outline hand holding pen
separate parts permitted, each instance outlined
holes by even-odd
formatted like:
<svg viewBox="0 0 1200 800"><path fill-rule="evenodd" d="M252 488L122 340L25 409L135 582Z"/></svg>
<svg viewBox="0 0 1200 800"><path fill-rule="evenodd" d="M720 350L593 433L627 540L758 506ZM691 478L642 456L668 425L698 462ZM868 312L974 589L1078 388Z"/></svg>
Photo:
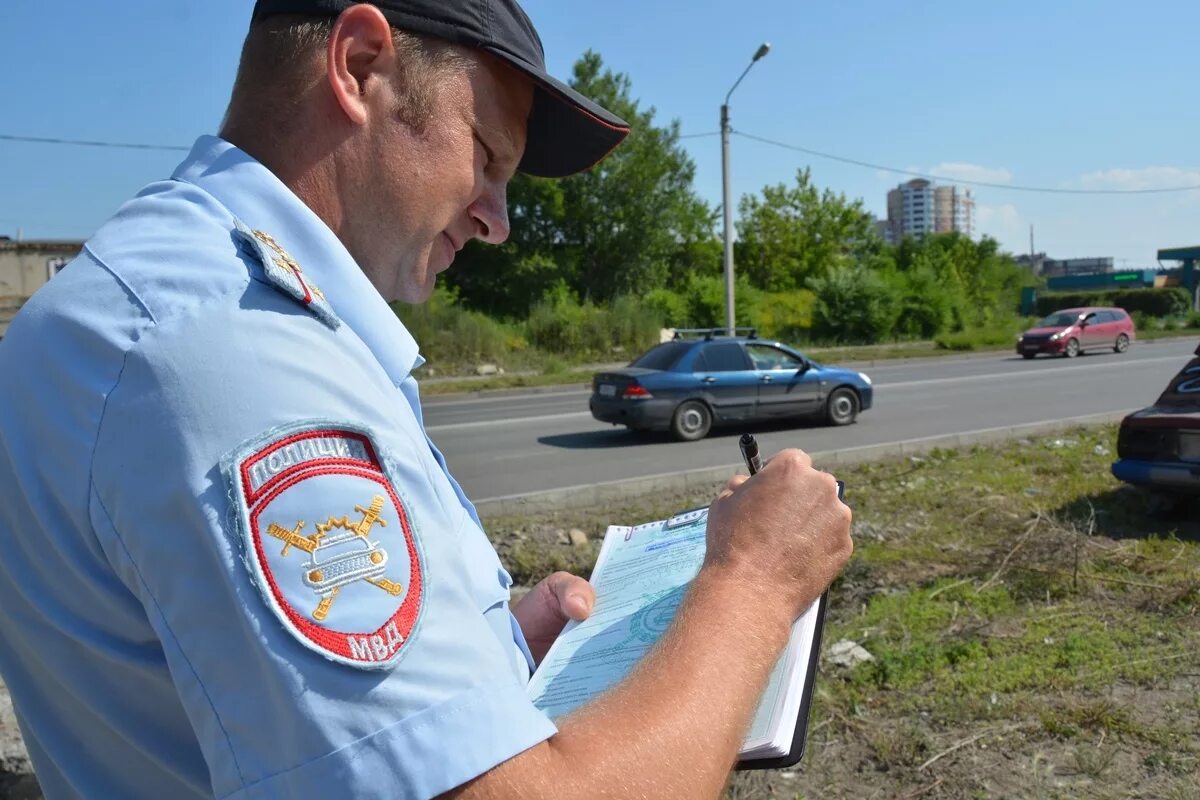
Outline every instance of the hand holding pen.
<svg viewBox="0 0 1200 800"><path fill-rule="evenodd" d="M799 449L784 449L764 463L753 436L740 441L750 476L734 476L709 508L705 565L706 575L733 580L737 585L757 587L756 597L772 598L756 609L761 616L779 612L779 621L787 627L821 595L844 566L854 548L850 535L851 511L840 499L841 488L832 476L814 468L811 457Z"/></svg>
<svg viewBox="0 0 1200 800"><path fill-rule="evenodd" d="M761 470L763 466L756 438L752 434L744 433L739 440L739 446L750 476L754 475ZM839 501L843 499L844 483L838 479L837 484Z"/></svg>

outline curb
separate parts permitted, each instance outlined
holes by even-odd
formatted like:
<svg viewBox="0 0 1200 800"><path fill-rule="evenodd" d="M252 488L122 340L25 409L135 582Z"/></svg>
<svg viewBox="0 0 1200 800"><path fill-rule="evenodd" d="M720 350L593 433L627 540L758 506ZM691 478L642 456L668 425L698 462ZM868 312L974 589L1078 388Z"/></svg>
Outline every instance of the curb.
<svg viewBox="0 0 1200 800"><path fill-rule="evenodd" d="M684 490L699 487L711 488L729 479L732 475L745 472L743 463L590 484L482 499L474 503L479 515L515 514L594 505L653 493ZM937 448L953 449L971 445L1000 442L1021 436L1050 434L1081 425L1115 423L1136 409L1119 411L932 436L844 449L810 453L815 465L826 468L924 453Z"/></svg>

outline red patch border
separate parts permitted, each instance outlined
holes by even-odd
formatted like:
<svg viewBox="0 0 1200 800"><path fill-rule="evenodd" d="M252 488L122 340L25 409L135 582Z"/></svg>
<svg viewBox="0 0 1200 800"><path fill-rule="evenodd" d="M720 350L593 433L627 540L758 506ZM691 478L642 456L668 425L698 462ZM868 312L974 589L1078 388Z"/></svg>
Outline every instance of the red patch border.
<svg viewBox="0 0 1200 800"><path fill-rule="evenodd" d="M330 465L342 465L362 467L366 462L357 459L335 458L315 459L285 470L269 479L255 491L251 489L250 470L254 464L264 459L276 451L294 443L308 439L331 438L349 438L359 441L364 447L370 460L370 467L382 474L383 470L373 444L368 436L353 431L329 428L307 431L289 436L245 457L239 470L246 503L249 508L274 485L296 469Z"/></svg>

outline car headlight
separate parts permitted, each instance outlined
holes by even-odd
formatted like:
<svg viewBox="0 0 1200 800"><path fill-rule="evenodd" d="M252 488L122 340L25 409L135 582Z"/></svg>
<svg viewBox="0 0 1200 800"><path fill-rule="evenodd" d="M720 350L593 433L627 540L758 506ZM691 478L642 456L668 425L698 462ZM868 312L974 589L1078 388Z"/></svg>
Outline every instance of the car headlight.
<svg viewBox="0 0 1200 800"><path fill-rule="evenodd" d="M863 382L868 386L872 385L872 381L866 374L859 372L858 375Z"/></svg>
<svg viewBox="0 0 1200 800"><path fill-rule="evenodd" d="M1050 341L1057 341L1062 337L1064 332L1058 332L1050 335Z"/></svg>
<svg viewBox="0 0 1200 800"><path fill-rule="evenodd" d="M1016 337L1017 342L1021 342L1024 338L1024 334L1017 334Z"/></svg>

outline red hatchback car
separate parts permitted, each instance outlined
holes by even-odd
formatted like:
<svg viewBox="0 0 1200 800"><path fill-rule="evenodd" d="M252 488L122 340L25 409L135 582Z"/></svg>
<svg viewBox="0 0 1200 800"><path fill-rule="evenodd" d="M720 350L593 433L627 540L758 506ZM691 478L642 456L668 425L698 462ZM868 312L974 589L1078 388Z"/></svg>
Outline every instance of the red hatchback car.
<svg viewBox="0 0 1200 800"><path fill-rule="evenodd" d="M1019 337L1016 349L1018 354L1030 360L1040 353L1059 355L1071 358L1086 350L1111 349L1118 353L1125 352L1136 335L1134 322L1126 312L1119 308L1087 308L1066 309L1057 311L1040 321L1035 327L1028 330Z"/></svg>

